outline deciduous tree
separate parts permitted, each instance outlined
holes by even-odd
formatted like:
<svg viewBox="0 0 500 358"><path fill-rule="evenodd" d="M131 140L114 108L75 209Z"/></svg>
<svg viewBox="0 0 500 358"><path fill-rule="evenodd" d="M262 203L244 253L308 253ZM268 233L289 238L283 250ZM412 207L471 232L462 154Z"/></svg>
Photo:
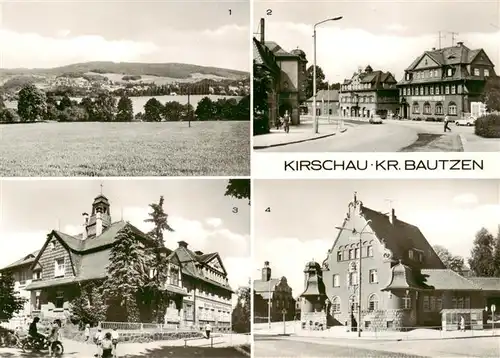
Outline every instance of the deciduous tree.
<svg viewBox="0 0 500 358"><path fill-rule="evenodd" d="M72 314L71 319L73 323L77 324L82 328L87 324L93 326L97 326L99 322L106 320L106 314L108 307L103 299L101 289L97 284L89 283L81 287L80 295L74 299L71 303L72 310L71 311Z"/></svg>
<svg viewBox="0 0 500 358"><path fill-rule="evenodd" d="M134 117L133 106L132 100L128 97L125 95L121 97L120 98L118 102L116 120L117 121L125 122L132 121Z"/></svg>
<svg viewBox="0 0 500 358"><path fill-rule="evenodd" d="M18 113L22 120L26 122L31 122L36 121L42 119L46 111L46 98L45 94L34 85L30 84L22 88L19 93L18 108Z"/></svg>
<svg viewBox="0 0 500 358"><path fill-rule="evenodd" d="M5 272L0 275L0 320L10 320L13 316L15 314L21 311L24 307L25 299L19 296L18 292L15 292L14 279L11 273Z"/></svg>
<svg viewBox="0 0 500 358"><path fill-rule="evenodd" d="M108 92L101 92L97 97L94 102L94 112L93 114L96 121L100 121L107 122L113 121L115 118L116 106L116 101L115 97Z"/></svg>
<svg viewBox="0 0 500 358"><path fill-rule="evenodd" d="M143 120L149 122L161 122L162 120L162 115L164 108L164 107L157 99L153 97L148 100L144 106L144 113Z"/></svg>
<svg viewBox="0 0 500 358"><path fill-rule="evenodd" d="M305 91L306 97L307 99L313 96L313 85L314 65L312 65L307 69L306 74L306 82ZM325 75L321 67L320 66L316 66L316 89L317 91L325 89L327 89L327 84L325 81Z"/></svg>
<svg viewBox="0 0 500 358"><path fill-rule="evenodd" d="M500 111L500 76L491 76L487 81L484 89L482 99L486 105L487 111Z"/></svg>
<svg viewBox="0 0 500 358"><path fill-rule="evenodd" d="M233 197L237 199L246 199L250 200L250 194L251 188L249 179L229 179L226 189L225 196L229 196Z"/></svg>
<svg viewBox="0 0 500 358"><path fill-rule="evenodd" d="M493 260L494 256L493 248L494 242L494 236L483 227L476 235L471 253L471 257L469 259L469 265L471 269L475 276L493 277L495 273L495 269Z"/></svg>
<svg viewBox="0 0 500 358"><path fill-rule="evenodd" d="M238 300L236 305L232 312L232 330L237 333L249 333L251 325L250 304L250 287L243 287L238 290Z"/></svg>
<svg viewBox="0 0 500 358"><path fill-rule="evenodd" d="M494 275L496 276L494 277L500 277L500 227L499 225L497 236L495 242L494 251L493 264L495 271Z"/></svg>
<svg viewBox="0 0 500 358"><path fill-rule="evenodd" d="M449 250L444 247L440 245L436 245L432 247L436 253L441 260L447 268L452 270L462 275L464 268L464 258L460 256L452 254Z"/></svg>
<svg viewBox="0 0 500 358"><path fill-rule="evenodd" d="M216 111L214 102L208 97L204 97L198 102L197 107L195 113L197 117L200 121L205 121L214 119L215 113Z"/></svg>

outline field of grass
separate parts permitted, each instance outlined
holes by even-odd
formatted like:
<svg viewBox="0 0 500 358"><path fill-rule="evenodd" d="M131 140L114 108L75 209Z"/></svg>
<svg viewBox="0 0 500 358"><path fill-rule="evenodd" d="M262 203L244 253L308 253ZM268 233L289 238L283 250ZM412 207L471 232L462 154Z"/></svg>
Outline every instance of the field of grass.
<svg viewBox="0 0 500 358"><path fill-rule="evenodd" d="M47 123L0 125L0 177L55 176L227 176L250 175L250 122L213 122L192 122L190 129L187 122L133 123Z"/></svg>

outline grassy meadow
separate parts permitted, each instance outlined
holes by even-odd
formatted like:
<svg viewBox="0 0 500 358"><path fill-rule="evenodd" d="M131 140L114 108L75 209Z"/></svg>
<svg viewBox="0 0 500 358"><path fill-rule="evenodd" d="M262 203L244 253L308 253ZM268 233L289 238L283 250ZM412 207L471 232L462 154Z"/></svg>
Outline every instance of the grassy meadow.
<svg viewBox="0 0 500 358"><path fill-rule="evenodd" d="M0 125L0 177L30 177L41 176L45 177L64 176L245 176L250 174L250 122L222 121L192 122L190 129L187 122L166 122L154 123L150 122L114 123L99 122L57 123L44 123Z"/></svg>

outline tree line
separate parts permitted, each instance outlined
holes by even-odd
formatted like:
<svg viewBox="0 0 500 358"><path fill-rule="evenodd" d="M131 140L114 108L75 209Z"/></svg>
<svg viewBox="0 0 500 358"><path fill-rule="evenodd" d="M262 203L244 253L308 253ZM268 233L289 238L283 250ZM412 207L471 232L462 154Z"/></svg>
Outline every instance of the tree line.
<svg viewBox="0 0 500 358"><path fill-rule="evenodd" d="M7 123L44 121L74 122L91 121L108 122L112 121L121 122L129 122L134 120L143 121L169 121L198 120L202 121L213 120L250 120L250 101L249 96L245 96L239 101L233 98L228 99L224 98L214 101L205 96L198 104L196 110L190 105L173 101L163 104L154 97L149 99L144 107L144 112L139 112L134 116L133 104L131 98L125 95L121 96L118 101L114 95L107 91L103 91L93 98L89 96L82 98L80 102L70 99L67 93L58 98L51 93L46 93L33 85L26 85L19 93L17 110L7 109L0 97L0 122Z"/></svg>
<svg viewBox="0 0 500 358"><path fill-rule="evenodd" d="M452 254L449 250L440 245L433 246L435 251L446 267L462 275L466 274L470 269L470 275L481 277L500 277L500 229L496 237L486 229L482 227L476 234L470 256L467 261L468 267L465 263L465 259L460 256Z"/></svg>

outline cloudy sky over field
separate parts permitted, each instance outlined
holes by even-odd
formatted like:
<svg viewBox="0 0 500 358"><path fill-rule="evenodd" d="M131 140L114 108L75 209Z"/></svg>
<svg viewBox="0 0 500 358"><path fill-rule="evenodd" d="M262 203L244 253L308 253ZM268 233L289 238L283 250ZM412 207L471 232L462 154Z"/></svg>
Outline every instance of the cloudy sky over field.
<svg viewBox="0 0 500 358"><path fill-rule="evenodd" d="M266 21L265 36L267 41L275 41L282 47L289 51L298 47L304 50L309 61L308 66L313 64L313 24L332 17L343 16L340 21L323 23L317 27L317 64L324 69L327 80L338 82L351 77L360 65L365 68L369 63L374 69L390 70L400 81L404 70L412 61L426 50L439 47L439 31L443 31L442 47L451 46L452 38L447 32L457 32L455 41L463 41L470 49L483 48L494 63L500 67L500 0L480 0L474 1L452 0L420 1L411 0L361 1L352 0L322 1L266 1L256 0L254 8L253 33L259 32L259 19L263 17ZM268 9L272 10L272 15L265 15Z"/></svg>
<svg viewBox="0 0 500 358"><path fill-rule="evenodd" d="M177 242L182 240L187 242L193 251L199 250L203 252L219 252L227 271L230 284L235 288L248 284L248 280L251 275L250 248L250 209L247 201L234 199L224 196L227 180L168 179L170 180L103 180L103 194L110 200L112 221L120 221L123 212L123 219L130 222L143 231L147 231L152 227L142 221L148 217L149 209L148 204L159 200L161 195L165 197L164 209L175 232L165 234L165 245L173 250L178 246ZM83 212L91 212L92 201L100 192L100 181L92 180L56 180L40 181L0 181L0 267L4 267L29 253L41 249L49 232L55 228L69 234L77 234L82 232ZM233 207L238 207L238 213L233 213Z"/></svg>
<svg viewBox="0 0 500 358"><path fill-rule="evenodd" d="M256 180L254 186L253 203L255 207L254 230L255 244L253 278L260 278L259 270L266 260L270 261L274 277L286 276L296 297L303 292L303 270L306 263L313 259L320 263L326 258L327 250L331 248L338 231L335 227L342 224L355 191L365 206L377 211L388 213L391 209L390 199L398 219L418 226L431 245L439 244L447 248L454 254L468 257L477 231L484 227L496 235L500 224L500 180L349 180L311 180L307 181L295 180ZM270 212L266 212L266 208L270 208Z"/></svg>
<svg viewBox="0 0 500 358"><path fill-rule="evenodd" d="M228 68L247 71L249 67L249 21L250 13L248 0L241 0L237 2L189 1L112 1L51 1L31 2L21 1L0 3L0 11L2 18L0 25L0 46L2 50L2 62L0 66L4 68L32 67L53 67L87 61L147 62L161 63L174 62Z"/></svg>

